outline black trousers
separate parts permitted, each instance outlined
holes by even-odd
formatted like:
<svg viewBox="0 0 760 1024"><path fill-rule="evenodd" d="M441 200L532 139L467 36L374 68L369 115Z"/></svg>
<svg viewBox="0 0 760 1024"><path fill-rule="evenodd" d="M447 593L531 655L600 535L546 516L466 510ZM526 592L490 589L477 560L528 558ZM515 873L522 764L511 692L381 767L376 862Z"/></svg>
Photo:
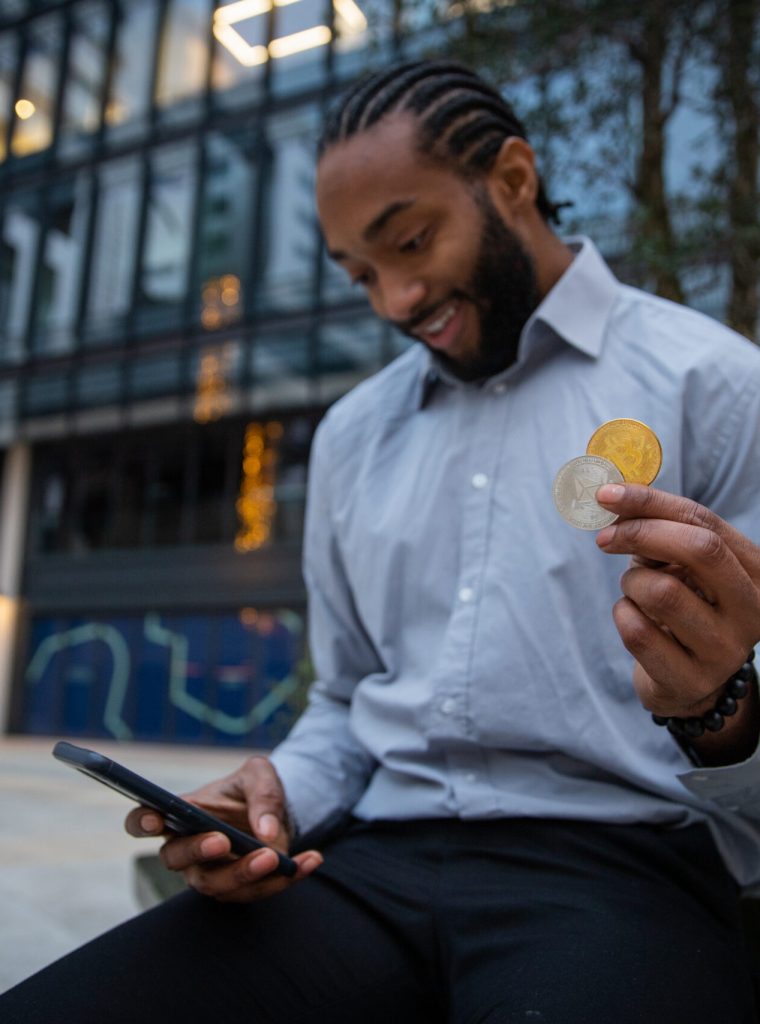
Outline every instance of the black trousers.
<svg viewBox="0 0 760 1024"><path fill-rule="evenodd" d="M276 897L246 906L223 905L188 892L100 937L0 996L0 1022L11 1024L66 1021L75 1024L152 1024L162 1021L244 1024L500 1024L510 1022L561 1024L756 1024L750 969L740 929L737 892L703 825L673 831L650 826L611 826L565 821L356 823L326 848L326 862L311 878Z"/></svg>

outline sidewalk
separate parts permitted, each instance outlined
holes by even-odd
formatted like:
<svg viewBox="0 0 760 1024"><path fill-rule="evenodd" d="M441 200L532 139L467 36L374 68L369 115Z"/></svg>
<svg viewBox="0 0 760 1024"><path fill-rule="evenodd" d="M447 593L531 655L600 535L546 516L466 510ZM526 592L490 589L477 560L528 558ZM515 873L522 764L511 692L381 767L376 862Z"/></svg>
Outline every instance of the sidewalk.
<svg viewBox="0 0 760 1024"><path fill-rule="evenodd" d="M0 982L0 992L89 939L135 914L139 909L133 894L132 863L136 853L158 850L160 840L134 840L123 832L123 819L132 804L122 796L58 763L51 755L55 738L0 737ZM99 750L174 792L183 792L232 770L245 758L245 751L189 747L110 743L99 740L73 740Z"/></svg>

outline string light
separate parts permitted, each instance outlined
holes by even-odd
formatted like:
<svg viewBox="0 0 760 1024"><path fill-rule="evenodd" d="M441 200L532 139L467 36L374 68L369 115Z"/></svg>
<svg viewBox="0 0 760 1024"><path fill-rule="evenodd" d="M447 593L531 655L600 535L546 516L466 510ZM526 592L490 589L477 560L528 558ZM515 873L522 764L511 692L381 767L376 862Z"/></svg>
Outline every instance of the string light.
<svg viewBox="0 0 760 1024"><path fill-rule="evenodd" d="M277 451L274 445L282 435L282 424L275 420L265 424L254 422L247 425L244 437L241 480L236 509L240 525L235 541L235 547L240 553L258 549L270 541L272 524L276 510L274 494L276 477Z"/></svg>

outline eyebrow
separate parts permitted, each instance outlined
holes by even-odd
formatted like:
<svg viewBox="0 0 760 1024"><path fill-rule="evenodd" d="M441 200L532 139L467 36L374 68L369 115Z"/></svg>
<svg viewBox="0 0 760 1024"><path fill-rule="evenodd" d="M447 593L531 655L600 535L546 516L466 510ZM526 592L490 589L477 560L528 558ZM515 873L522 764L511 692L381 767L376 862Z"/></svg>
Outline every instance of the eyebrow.
<svg viewBox="0 0 760 1024"><path fill-rule="evenodd" d="M394 201L384 208L370 223L363 231L362 238L369 243L374 240L386 226L393 217L409 208L415 204L416 199ZM335 261L341 261L347 259L347 254L339 250L328 250L328 255Z"/></svg>

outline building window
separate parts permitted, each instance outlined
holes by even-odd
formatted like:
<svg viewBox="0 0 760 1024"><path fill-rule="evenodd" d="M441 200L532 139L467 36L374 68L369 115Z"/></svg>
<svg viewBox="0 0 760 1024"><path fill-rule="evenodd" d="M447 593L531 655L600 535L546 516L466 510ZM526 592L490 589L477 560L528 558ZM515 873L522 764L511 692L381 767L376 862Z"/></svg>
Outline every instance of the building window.
<svg viewBox="0 0 760 1024"><path fill-rule="evenodd" d="M154 153L151 163L146 230L136 324L142 331L178 326L182 322L189 278L188 273L193 237L193 214L197 176L196 145L192 142L163 147Z"/></svg>
<svg viewBox="0 0 760 1024"><path fill-rule="evenodd" d="M38 244L40 238L39 197L37 193L16 191L8 198L2 223L2 236L0 240L0 358L6 362L18 362L23 358L25 333L30 315Z"/></svg>
<svg viewBox="0 0 760 1024"><path fill-rule="evenodd" d="M141 163L138 157L129 157L103 165L99 173L99 197L89 284L87 327L88 340L106 341L122 333L126 317L132 306L133 273L139 229L139 216L142 181Z"/></svg>
<svg viewBox="0 0 760 1024"><path fill-rule="evenodd" d="M26 55L22 75L20 90L14 109L15 114L11 139L11 150L14 156L23 157L46 149L52 144L54 129L54 118L57 95L62 36L62 23L60 15L52 14L32 21L28 30Z"/></svg>
<svg viewBox="0 0 760 1024"><path fill-rule="evenodd" d="M255 240L255 203L258 174L254 147L247 131L222 134L215 131L206 136L205 170L201 199L199 232L193 298L195 316L207 330L215 330L240 320L245 311L248 297L246 292Z"/></svg>
<svg viewBox="0 0 760 1024"><path fill-rule="evenodd" d="M266 256L259 285L259 297L262 307L281 310L309 307L314 300L313 287L318 240L313 192L314 178L315 141L319 124L319 115L315 105L293 111L283 112L269 121L268 140L272 155L272 165L266 172L268 200L265 204L267 219L263 226Z"/></svg>
<svg viewBox="0 0 760 1024"><path fill-rule="evenodd" d="M210 25L212 14L212 4L207 0L170 0L166 14L159 53L156 102L162 113L163 119L174 123L196 116L200 108L199 99L205 90L209 52Z"/></svg>
<svg viewBox="0 0 760 1024"><path fill-rule="evenodd" d="M110 91L105 113L109 141L121 142L142 134L147 126L147 116L150 106L158 12L156 0L130 0L116 5L118 25Z"/></svg>
<svg viewBox="0 0 760 1024"><path fill-rule="evenodd" d="M15 38L9 33L5 33L0 36L0 162L4 161L7 155L8 115L11 109L17 47Z"/></svg>
<svg viewBox="0 0 760 1024"><path fill-rule="evenodd" d="M92 147L94 136L100 126L100 118L107 67L107 48L109 32L109 6L99 0L76 5L72 11L72 31L66 75L59 142L59 154L66 158L82 155Z"/></svg>
<svg viewBox="0 0 760 1024"><path fill-rule="evenodd" d="M69 349L74 343L79 296L84 267L85 243L90 214L91 178L83 174L53 186L47 199L48 206L46 216L47 223L42 262L40 267L35 307L33 346L36 352L55 353Z"/></svg>

